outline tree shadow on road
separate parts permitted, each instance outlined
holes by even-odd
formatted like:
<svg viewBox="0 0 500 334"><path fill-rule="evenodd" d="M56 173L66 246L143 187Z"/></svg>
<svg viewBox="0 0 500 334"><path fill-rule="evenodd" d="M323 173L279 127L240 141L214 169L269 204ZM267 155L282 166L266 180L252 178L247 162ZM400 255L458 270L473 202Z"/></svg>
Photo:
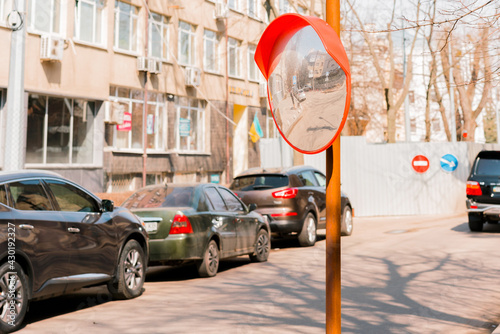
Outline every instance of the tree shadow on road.
<svg viewBox="0 0 500 334"><path fill-rule="evenodd" d="M361 279L357 282L348 281L342 288L342 333L368 333L372 334L401 333L440 333L439 326L446 324L455 329L459 327L473 331L486 333L485 329L491 329L496 327L498 319L494 318L496 310L489 315L483 315L482 319L469 316L470 312L458 313L456 307L454 312L449 310L453 304L462 306L465 311L474 306L468 304L468 297L473 296L478 288L475 283L486 278L493 280L500 275L500 270L493 268L481 268L481 278L472 276L478 271L478 264L472 260L454 259L448 254L443 254L440 260L430 256L415 254L412 263L404 263L398 264L386 258L381 258L366 256L356 256L350 260L366 266L379 266L385 269L369 279ZM355 277L357 271L353 268L347 276ZM434 278L434 273L439 273L438 278ZM442 276L442 272L448 272L446 276Z"/></svg>

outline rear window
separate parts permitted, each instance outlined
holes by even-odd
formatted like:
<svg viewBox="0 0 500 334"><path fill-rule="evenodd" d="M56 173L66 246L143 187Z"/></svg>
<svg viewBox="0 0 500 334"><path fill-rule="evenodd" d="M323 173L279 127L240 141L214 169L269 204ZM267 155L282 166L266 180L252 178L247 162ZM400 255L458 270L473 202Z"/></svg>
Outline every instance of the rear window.
<svg viewBox="0 0 500 334"><path fill-rule="evenodd" d="M478 158L476 161L474 174L477 175L500 175L500 160L498 159L492 159Z"/></svg>
<svg viewBox="0 0 500 334"><path fill-rule="evenodd" d="M238 191L242 191L261 190L277 188L283 187L288 185L289 181L288 176L284 175L252 175L250 176L245 176L237 178L234 180L230 187L231 190Z"/></svg>
<svg viewBox="0 0 500 334"><path fill-rule="evenodd" d="M135 193L124 202L122 206L130 209L139 208L157 208L161 207L165 208L172 207L192 207L193 205L194 187L159 187L155 188L148 188Z"/></svg>

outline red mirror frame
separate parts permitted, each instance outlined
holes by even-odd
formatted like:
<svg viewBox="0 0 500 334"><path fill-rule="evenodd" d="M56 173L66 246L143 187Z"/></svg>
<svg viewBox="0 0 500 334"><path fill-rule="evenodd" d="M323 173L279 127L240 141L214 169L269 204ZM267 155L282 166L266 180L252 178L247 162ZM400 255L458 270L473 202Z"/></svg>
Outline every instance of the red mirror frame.
<svg viewBox="0 0 500 334"><path fill-rule="evenodd" d="M297 148L288 141L281 131L274 118L274 115L268 89L268 100L273 116L274 121L281 135L289 145L299 152L309 154L313 154L321 152L331 146L342 130L345 124L350 105L351 85L351 78L348 58L342 43L339 37L333 28L320 18L290 13L282 15L271 22L264 32L257 46L254 59L261 72L267 81L269 77L279 62L281 55L289 41L297 31L307 26L311 26L318 35L324 46L326 51L337 63L345 73L347 90L346 101L342 121L331 141L325 146L315 151L304 151Z"/></svg>

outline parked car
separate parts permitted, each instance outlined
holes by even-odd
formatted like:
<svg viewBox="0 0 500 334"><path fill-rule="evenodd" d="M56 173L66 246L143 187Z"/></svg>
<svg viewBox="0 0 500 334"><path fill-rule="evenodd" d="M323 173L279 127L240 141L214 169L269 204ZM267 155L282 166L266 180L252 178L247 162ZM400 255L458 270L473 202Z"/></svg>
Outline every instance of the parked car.
<svg viewBox="0 0 500 334"><path fill-rule="evenodd" d="M268 217L270 227L273 234L279 236L296 235L301 246L313 246L317 238L317 229L324 229L326 225L326 176L316 169L308 166L297 166L299 167L269 169L255 168L243 172L234 179L230 187L241 199L245 203L255 203L257 207L256 211L263 215ZM342 193L341 200L342 219L341 230L342 235L351 235L353 229L352 206L347 196Z"/></svg>
<svg viewBox="0 0 500 334"><path fill-rule="evenodd" d="M127 209L114 207L113 202L108 200L101 200L80 186L63 178L55 173L40 171L0 172L0 302L0 332L10 332L20 328L28 307L28 302L64 294L85 287L106 283L114 298L121 299L135 298L142 293L148 252L148 237L140 220Z"/></svg>
<svg viewBox="0 0 500 334"><path fill-rule="evenodd" d="M172 265L193 262L197 265L198 272L201 277L211 277L217 274L220 259L244 255L249 255L252 261L260 262L267 261L270 250L270 228L265 218L254 211L255 205L246 206L227 188L214 184L166 184L150 186L139 190L124 202L123 206L129 209L141 218L146 224L150 237L150 250L149 265Z"/></svg>
<svg viewBox="0 0 500 334"><path fill-rule="evenodd" d="M466 193L467 197L466 202L468 214L469 227L471 231L481 232L485 223L498 223L500 219L500 151L480 151L476 157L466 184Z"/></svg>
<svg viewBox="0 0 500 334"><path fill-rule="evenodd" d="M296 95L298 101L301 102L305 101L306 97L306 95L303 89L298 89L297 93L297 97Z"/></svg>

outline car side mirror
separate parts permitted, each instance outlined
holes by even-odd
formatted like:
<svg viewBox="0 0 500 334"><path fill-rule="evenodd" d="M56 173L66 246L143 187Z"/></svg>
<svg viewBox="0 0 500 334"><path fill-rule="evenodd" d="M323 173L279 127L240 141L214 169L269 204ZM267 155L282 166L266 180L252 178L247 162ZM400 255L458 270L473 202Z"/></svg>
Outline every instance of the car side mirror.
<svg viewBox="0 0 500 334"><path fill-rule="evenodd" d="M112 212L114 209L114 202L111 200L103 199L101 203L101 208L102 212Z"/></svg>
<svg viewBox="0 0 500 334"><path fill-rule="evenodd" d="M257 209L257 205L254 203L250 203L248 207L250 212L255 210Z"/></svg>

